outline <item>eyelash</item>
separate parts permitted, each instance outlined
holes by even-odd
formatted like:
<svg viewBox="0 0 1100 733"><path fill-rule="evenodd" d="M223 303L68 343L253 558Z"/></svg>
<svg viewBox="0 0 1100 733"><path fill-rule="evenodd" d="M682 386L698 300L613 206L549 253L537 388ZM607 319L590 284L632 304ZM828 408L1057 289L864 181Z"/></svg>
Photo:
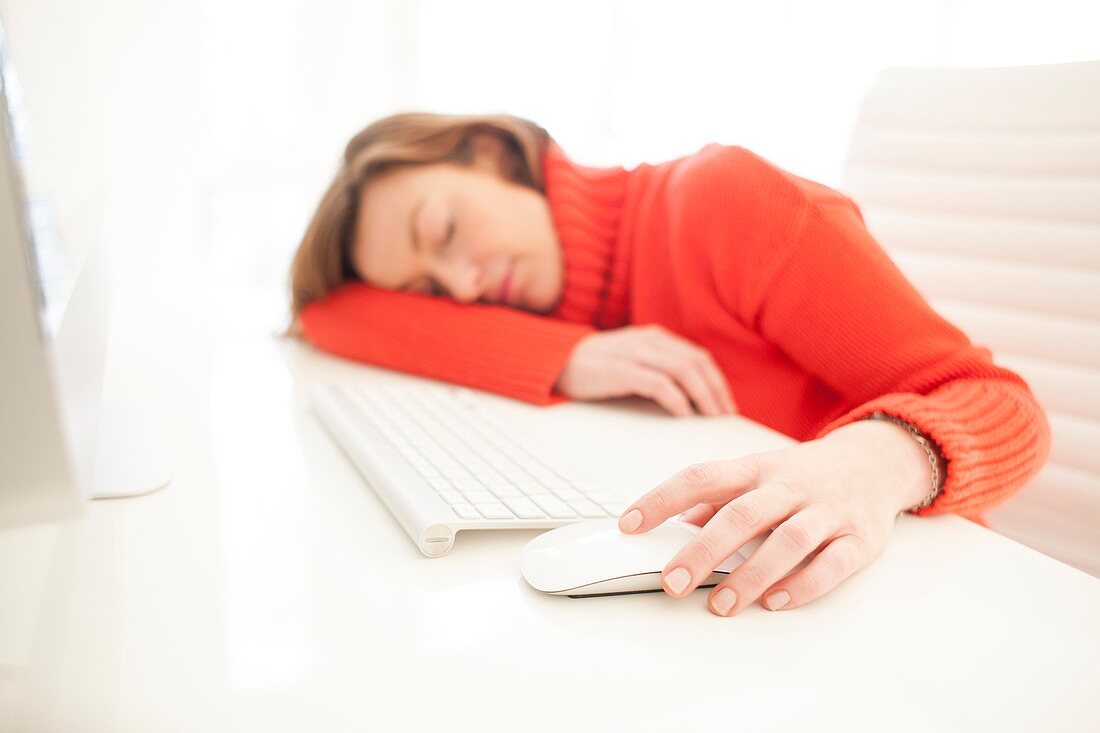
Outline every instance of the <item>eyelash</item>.
<svg viewBox="0 0 1100 733"><path fill-rule="evenodd" d="M441 285L429 277L427 290L429 295L436 296L444 295L445 292ZM449 225L447 234L440 249L445 249L452 242L455 229L455 220L452 215Z"/></svg>
<svg viewBox="0 0 1100 733"><path fill-rule="evenodd" d="M455 228L455 220L453 216L450 220L447 234L442 246L445 248L450 244L453 239Z"/></svg>
<svg viewBox="0 0 1100 733"><path fill-rule="evenodd" d="M452 243L455 227L455 220L452 216L448 229L448 232L440 249L444 250ZM445 292L441 285L433 279L429 279L429 294L436 296L443 296Z"/></svg>

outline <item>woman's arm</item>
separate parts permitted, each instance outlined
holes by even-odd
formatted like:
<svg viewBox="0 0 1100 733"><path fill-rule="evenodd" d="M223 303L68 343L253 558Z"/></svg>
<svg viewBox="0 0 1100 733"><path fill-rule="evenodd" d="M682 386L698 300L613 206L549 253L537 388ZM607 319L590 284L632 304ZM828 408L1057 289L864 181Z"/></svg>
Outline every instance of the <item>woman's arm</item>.
<svg viewBox="0 0 1100 733"><path fill-rule="evenodd" d="M554 385L577 341L595 331L594 327L554 319L500 306L458 303L449 299L382 289L361 283L349 283L324 299L307 305L300 318L304 337L319 348L349 359L493 392L544 406L566 399L554 391Z"/></svg>
<svg viewBox="0 0 1100 733"><path fill-rule="evenodd" d="M1046 417L1022 377L993 363L988 349L975 347L963 333L937 314L906 279L870 235L854 202L839 199L809 203L799 236L784 244L772 260L755 316L757 330L795 362L859 406L820 428L818 438L880 410L913 424L937 445L948 465L942 495L920 514L951 512L973 515L1009 498L1039 470L1049 454L1050 432Z"/></svg>
<svg viewBox="0 0 1100 733"><path fill-rule="evenodd" d="M754 537L772 530L760 546L712 590L707 603L714 614L732 616L760 597L769 610L797 608L818 598L872 561L887 543L897 513L917 504L931 487L935 471L919 444L899 425L860 419L880 411L913 424L936 444L948 463L941 495L921 514L953 511L971 515L1009 497L1037 472L1049 453L1050 433L1046 417L1021 377L992 363L989 351L972 345L963 333L936 314L869 235L854 203L840 199L810 202L795 237L777 243L776 252L753 252L749 256L768 264L758 282L761 295L751 313L753 325L773 344L858 406L823 426L815 438L782 450L689 466L634 502L619 519L622 532L646 532L680 511L703 528L662 570L662 583L667 593L683 598L701 583L719 563Z"/></svg>

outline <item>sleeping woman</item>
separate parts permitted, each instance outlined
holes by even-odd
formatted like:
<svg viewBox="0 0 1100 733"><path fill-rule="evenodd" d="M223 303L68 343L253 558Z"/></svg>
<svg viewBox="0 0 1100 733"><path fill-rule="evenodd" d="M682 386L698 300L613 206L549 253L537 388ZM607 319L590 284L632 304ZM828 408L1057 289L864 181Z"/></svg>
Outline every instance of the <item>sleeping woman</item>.
<svg viewBox="0 0 1100 733"><path fill-rule="evenodd" d="M293 330L319 348L346 358L490 391L538 404L639 395L677 416L738 413L800 441L785 449L691 465L630 503L618 521L622 532L644 533L678 513L703 528L663 570L662 585L671 596L684 597L745 542L774 528L756 552L710 592L707 605L716 615L731 616L758 599L770 610L797 608L821 596L872 561L883 550L899 513L956 513L973 518L1012 496L1040 469L1050 450L1049 423L1027 384L932 309L867 231L858 205L839 192L781 169L745 148L713 144L680 159L629 169L578 165L541 127L520 117L405 113L378 120L352 139L296 253L291 272Z"/></svg>

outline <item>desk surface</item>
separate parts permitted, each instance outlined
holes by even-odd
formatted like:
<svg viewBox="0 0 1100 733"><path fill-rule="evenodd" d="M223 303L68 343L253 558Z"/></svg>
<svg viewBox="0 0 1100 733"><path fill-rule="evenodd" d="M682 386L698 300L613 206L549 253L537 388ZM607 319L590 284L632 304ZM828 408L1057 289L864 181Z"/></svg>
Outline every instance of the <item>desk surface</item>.
<svg viewBox="0 0 1100 733"><path fill-rule="evenodd" d="M800 730L828 724L891 730L1073 730L1100 720L1100 581L957 517L901 518L891 542L879 560L824 598L799 610L772 613L754 605L730 620L706 612L704 591L680 602L660 594L578 600L544 596L526 587L517 570L517 553L535 532L463 533L445 558L424 559L309 412L303 391L317 379L405 379L323 357L300 345L226 329L214 338L196 340L171 389L162 393L175 455L175 480L166 490L143 498L94 502L80 520L0 534L0 730L238 731L243 730L513 730L674 730L697 724L745 730ZM739 418L676 420L633 400L606 406L570 404L544 409L488 397L626 496L641 492L688 462L774 447L787 439Z"/></svg>

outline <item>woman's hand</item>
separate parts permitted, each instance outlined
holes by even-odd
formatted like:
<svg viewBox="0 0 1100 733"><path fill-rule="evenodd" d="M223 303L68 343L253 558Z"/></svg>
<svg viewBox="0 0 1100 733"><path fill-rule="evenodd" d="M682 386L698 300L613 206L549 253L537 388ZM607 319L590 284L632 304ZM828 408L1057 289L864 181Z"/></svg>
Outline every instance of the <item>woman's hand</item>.
<svg viewBox="0 0 1100 733"><path fill-rule="evenodd" d="M717 615L733 615L762 595L769 610L796 608L822 596L879 555L889 538L897 514L921 502L931 486L931 470L924 452L904 429L888 421L859 421L837 429L822 438L777 451L751 455L738 459L697 464L680 472L632 504L618 521L621 531L631 534L650 530L675 514L689 510L684 519L704 526L699 534L681 549L662 571L662 585L674 597L685 597L719 565L751 539L775 527L757 550L709 593L708 606ZM813 554L810 564L785 578L798 564Z"/></svg>
<svg viewBox="0 0 1100 733"><path fill-rule="evenodd" d="M692 404L704 415L732 414L738 410L724 376L708 350L657 325L645 325L595 332L577 343L555 387L561 393L579 401L638 395L654 400L674 416L693 415Z"/></svg>

